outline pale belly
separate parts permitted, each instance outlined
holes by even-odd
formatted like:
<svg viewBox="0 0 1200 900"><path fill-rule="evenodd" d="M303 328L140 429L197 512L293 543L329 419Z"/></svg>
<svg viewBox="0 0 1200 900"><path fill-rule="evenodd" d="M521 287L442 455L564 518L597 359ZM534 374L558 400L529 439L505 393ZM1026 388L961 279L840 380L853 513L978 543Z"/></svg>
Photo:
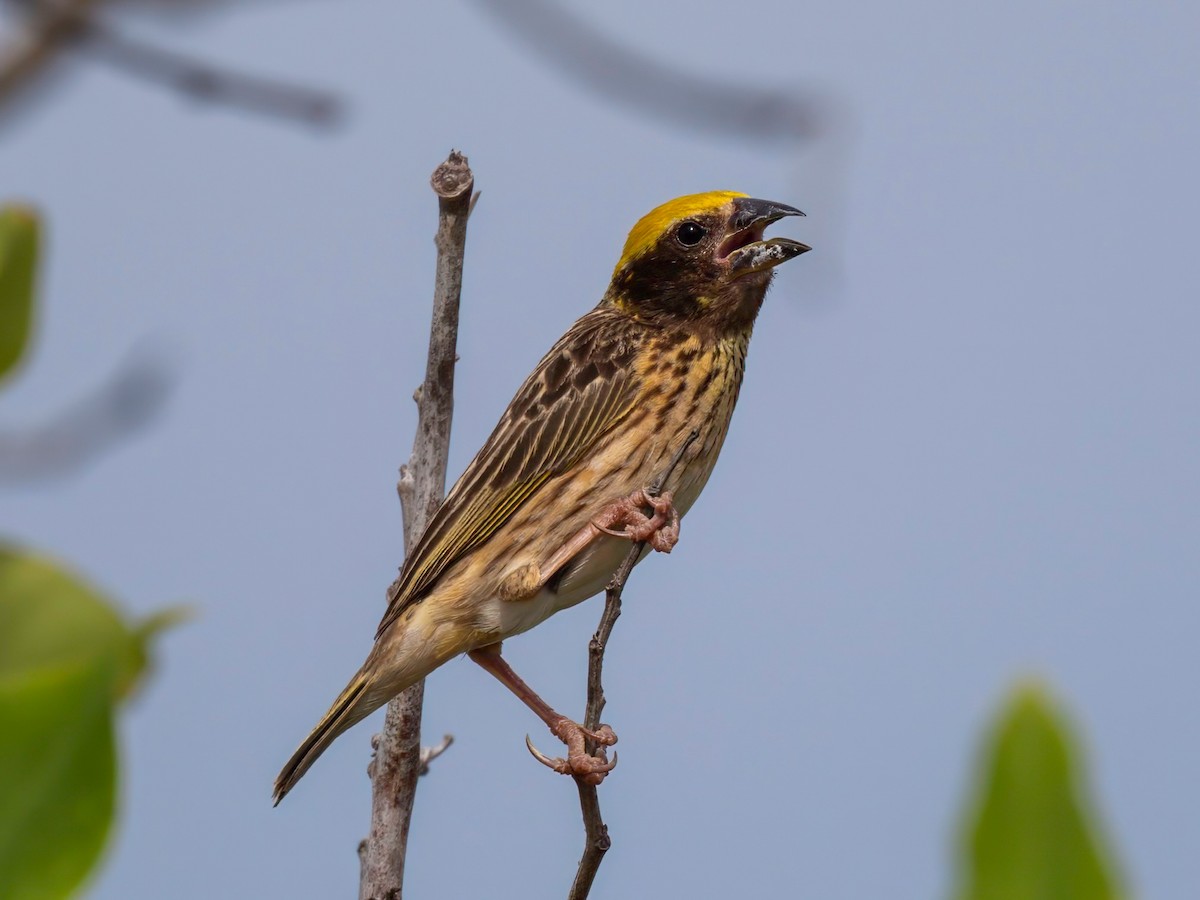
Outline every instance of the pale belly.
<svg viewBox="0 0 1200 900"><path fill-rule="evenodd" d="M558 582L555 591L544 587L531 599L516 601L507 601L496 598L489 601L489 612L503 637L507 638L531 629L555 613L573 606L603 591L632 547L629 541L605 536L601 538L570 565L570 571Z"/></svg>

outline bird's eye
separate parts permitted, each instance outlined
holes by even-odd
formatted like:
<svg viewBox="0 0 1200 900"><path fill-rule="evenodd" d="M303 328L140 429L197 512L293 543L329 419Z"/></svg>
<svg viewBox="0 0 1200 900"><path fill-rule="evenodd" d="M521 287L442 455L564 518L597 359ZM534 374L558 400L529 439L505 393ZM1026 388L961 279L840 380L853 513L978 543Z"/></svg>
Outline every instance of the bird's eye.
<svg viewBox="0 0 1200 900"><path fill-rule="evenodd" d="M678 240L685 246L693 246L699 243L707 233L705 228L693 221L685 221L679 227L677 233Z"/></svg>

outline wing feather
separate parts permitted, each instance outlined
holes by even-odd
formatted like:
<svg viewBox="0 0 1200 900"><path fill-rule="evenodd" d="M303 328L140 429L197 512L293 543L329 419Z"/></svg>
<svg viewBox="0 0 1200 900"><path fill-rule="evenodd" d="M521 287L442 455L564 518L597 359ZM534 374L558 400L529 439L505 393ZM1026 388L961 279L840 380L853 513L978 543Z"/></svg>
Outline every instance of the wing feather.
<svg viewBox="0 0 1200 900"><path fill-rule="evenodd" d="M487 540L546 480L571 468L592 450L598 440L630 412L637 397L631 370L638 337L622 314L602 305L580 319L540 362L518 391L488 440L456 483L415 546L392 589L389 607L378 629L381 634L408 606L422 598L449 567Z"/></svg>

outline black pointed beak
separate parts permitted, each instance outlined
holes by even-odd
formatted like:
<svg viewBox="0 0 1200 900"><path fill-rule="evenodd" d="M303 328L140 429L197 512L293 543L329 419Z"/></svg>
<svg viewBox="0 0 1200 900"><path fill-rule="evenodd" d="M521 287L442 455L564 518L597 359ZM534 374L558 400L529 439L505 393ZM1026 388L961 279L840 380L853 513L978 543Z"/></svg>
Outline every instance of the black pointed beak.
<svg viewBox="0 0 1200 900"><path fill-rule="evenodd" d="M805 216L803 212L791 206L775 202L745 197L733 199L734 211L731 223L732 230L739 231L761 223L765 226L787 216Z"/></svg>
<svg viewBox="0 0 1200 900"><path fill-rule="evenodd" d="M763 232L771 223L788 216L804 216L803 212L785 204L743 197L733 199L733 212L727 229L728 235L716 249L716 259L728 266L736 276L769 269L810 250L809 246L787 238L779 237L763 240Z"/></svg>

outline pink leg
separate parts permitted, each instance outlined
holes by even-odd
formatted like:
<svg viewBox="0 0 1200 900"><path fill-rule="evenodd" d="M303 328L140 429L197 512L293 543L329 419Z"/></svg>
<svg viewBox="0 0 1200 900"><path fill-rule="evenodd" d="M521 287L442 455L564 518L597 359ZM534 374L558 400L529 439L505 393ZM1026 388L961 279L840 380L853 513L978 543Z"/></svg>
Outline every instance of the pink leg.
<svg viewBox="0 0 1200 900"><path fill-rule="evenodd" d="M539 761L558 772L580 778L589 784L598 785L617 763L616 755L608 762L603 748L617 743L616 736L608 725L602 725L594 732L589 730L556 712L522 680L500 655L500 644L496 643L469 652L469 657L503 683L547 725L552 733L567 745L567 758L551 759L538 752L526 738L530 751ZM596 757L587 753L585 743L588 737L601 746Z"/></svg>

